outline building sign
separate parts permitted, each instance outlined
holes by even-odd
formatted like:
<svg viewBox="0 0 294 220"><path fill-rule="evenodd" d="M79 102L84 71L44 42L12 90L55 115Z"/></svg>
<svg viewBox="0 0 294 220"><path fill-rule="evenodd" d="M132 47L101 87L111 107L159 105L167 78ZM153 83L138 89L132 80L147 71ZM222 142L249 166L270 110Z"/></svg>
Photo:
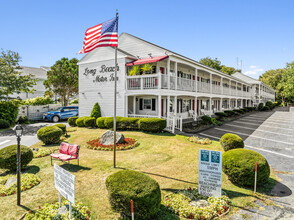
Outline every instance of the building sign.
<svg viewBox="0 0 294 220"><path fill-rule="evenodd" d="M199 165L198 188L199 194L201 194L207 196L221 197L222 174L222 152L218 151L213 151L201 149L199 149Z"/></svg>
<svg viewBox="0 0 294 220"><path fill-rule="evenodd" d="M101 65L99 69L95 69L85 68L83 75L87 76L90 75L95 77L93 81L94 82L108 82L114 81L115 77L114 76L115 69L116 69L118 73L119 69L119 68L118 64L115 68L114 66L110 67L105 65ZM111 73L110 75L106 76L100 75L100 73ZM118 76L117 79L118 81Z"/></svg>
<svg viewBox="0 0 294 220"><path fill-rule="evenodd" d="M55 164L54 165L54 177L55 187L63 197L64 197L72 203L75 204L75 176L68 172L66 170Z"/></svg>

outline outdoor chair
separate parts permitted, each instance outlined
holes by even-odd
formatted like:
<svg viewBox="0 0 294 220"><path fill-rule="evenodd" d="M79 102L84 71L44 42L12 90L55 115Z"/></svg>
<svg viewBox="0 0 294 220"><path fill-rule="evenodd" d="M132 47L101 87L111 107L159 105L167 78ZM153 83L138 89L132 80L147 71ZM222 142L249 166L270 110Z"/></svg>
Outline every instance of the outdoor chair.
<svg viewBox="0 0 294 220"><path fill-rule="evenodd" d="M64 162L68 161L69 164L70 162L70 160L75 160L75 158L78 162L78 166L79 164L79 151L80 147L79 145L75 145L63 142L62 142L59 149L54 150L52 154L50 154L51 160L51 166L52 164L52 160L60 160ZM58 150L60 152L58 153L53 153Z"/></svg>

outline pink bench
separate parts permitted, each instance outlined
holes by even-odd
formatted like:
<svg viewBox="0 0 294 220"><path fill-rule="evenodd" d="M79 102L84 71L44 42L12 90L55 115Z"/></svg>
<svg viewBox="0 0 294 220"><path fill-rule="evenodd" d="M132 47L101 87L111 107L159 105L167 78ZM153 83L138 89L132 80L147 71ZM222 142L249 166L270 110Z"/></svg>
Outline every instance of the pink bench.
<svg viewBox="0 0 294 220"><path fill-rule="evenodd" d="M51 164L52 166L52 161L53 159L57 159L63 161L68 161L68 164L70 160L78 159L78 166L79 164L79 152L80 146L78 145L74 145L67 143L63 142L60 144L59 153L54 153L50 154L51 160Z"/></svg>

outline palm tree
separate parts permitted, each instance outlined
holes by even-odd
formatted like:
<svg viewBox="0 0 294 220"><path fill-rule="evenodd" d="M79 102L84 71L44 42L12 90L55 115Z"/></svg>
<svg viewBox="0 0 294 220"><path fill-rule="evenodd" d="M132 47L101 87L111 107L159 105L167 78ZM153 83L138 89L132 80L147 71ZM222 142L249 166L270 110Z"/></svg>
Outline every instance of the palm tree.
<svg viewBox="0 0 294 220"><path fill-rule="evenodd" d="M139 71L139 66L133 66L133 67L129 72L129 76L134 76L138 75Z"/></svg>
<svg viewBox="0 0 294 220"><path fill-rule="evenodd" d="M143 75L148 74L150 74L152 71L152 65L151 65L147 63L146 65L145 63L141 69L143 71Z"/></svg>

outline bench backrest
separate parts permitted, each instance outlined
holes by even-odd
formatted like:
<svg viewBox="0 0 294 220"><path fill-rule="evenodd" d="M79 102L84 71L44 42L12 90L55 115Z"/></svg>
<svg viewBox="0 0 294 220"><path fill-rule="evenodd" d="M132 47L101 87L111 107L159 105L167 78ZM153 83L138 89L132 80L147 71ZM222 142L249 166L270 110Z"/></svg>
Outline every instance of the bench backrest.
<svg viewBox="0 0 294 220"><path fill-rule="evenodd" d="M79 147L80 146L71 144L63 142L60 145L60 147L59 152L63 154L70 155L72 155L73 158L78 158L79 151Z"/></svg>

